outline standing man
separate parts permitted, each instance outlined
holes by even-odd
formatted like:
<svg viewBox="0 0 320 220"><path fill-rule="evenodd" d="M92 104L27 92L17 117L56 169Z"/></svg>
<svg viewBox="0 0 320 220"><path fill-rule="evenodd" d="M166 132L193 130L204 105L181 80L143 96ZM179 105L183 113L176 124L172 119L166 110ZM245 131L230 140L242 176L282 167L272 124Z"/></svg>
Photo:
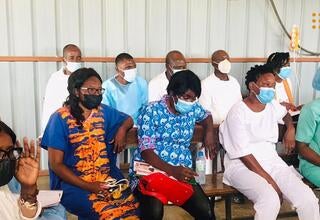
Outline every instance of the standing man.
<svg viewBox="0 0 320 220"><path fill-rule="evenodd" d="M148 100L147 96L148 92L147 81L137 74L136 64L133 58L130 54L126 53L122 53L117 56L115 60L116 70L116 74L112 77L105 81L102 86L105 90L103 97L102 103L110 106L116 109L129 115L133 118L135 126L137 123L137 121L139 110L144 104L147 104Z"/></svg>
<svg viewBox="0 0 320 220"><path fill-rule="evenodd" d="M66 99L69 93L67 89L68 81L70 74L80 68L81 68L81 52L78 46L71 44L67 44L63 49L63 67L59 70L51 75L48 81L43 102L43 106L41 124L41 132L45 132L44 131L49 120L51 115L58 109L62 106ZM41 149L41 166L43 169L47 168L47 164L48 158L47 152Z"/></svg>
<svg viewBox="0 0 320 220"><path fill-rule="evenodd" d="M223 50L217 50L212 54L211 59L211 63L215 71L206 78L202 80L202 93L199 100L202 106L207 110L211 112L214 124L218 124L222 123L225 119L229 111L234 104L242 100L240 84L238 82L233 76L229 75L231 68L230 58L227 52ZM212 174L212 160L207 159L206 168L206 174ZM221 171L221 166L217 166L217 171ZM218 156L218 165L221 163Z"/></svg>
<svg viewBox="0 0 320 220"><path fill-rule="evenodd" d="M187 69L186 68L186 61L184 56L180 51L174 50L169 52L166 56L166 61L165 59L166 65L166 70L160 74L158 75L150 81L148 86L149 90L149 102L152 101L156 101L161 99L163 95L167 94L167 90L166 90L170 79L173 74L179 71Z"/></svg>
<svg viewBox="0 0 320 220"><path fill-rule="evenodd" d="M58 108L62 107L63 103L65 102L68 95L68 91L67 88L69 75L73 72L80 68L81 68L81 52L78 46L71 44L67 44L63 49L63 67L59 70L51 75L47 84L43 104L42 119L41 124L42 132L43 132L52 113L54 113Z"/></svg>

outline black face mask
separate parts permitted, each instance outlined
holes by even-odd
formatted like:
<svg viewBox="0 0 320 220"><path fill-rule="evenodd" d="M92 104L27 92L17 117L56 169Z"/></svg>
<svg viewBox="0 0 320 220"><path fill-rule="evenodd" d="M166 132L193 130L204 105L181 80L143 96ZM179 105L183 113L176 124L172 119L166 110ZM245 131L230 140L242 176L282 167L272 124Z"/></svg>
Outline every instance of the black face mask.
<svg viewBox="0 0 320 220"><path fill-rule="evenodd" d="M80 102L83 104L84 108L85 107L90 110L94 108L97 108L100 104L102 100L102 95L84 95L84 97L83 101Z"/></svg>
<svg viewBox="0 0 320 220"><path fill-rule="evenodd" d="M0 161L0 186L2 186L8 184L13 177L15 172L15 168L16 160L11 160L8 158L7 158Z"/></svg>

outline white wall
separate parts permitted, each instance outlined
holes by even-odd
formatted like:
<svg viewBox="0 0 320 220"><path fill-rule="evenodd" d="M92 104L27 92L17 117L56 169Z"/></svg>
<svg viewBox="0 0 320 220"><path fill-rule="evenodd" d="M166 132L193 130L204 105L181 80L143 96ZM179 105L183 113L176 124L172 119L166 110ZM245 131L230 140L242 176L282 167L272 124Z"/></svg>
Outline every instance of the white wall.
<svg viewBox="0 0 320 220"><path fill-rule="evenodd" d="M84 56L116 56L119 52L127 51L135 57L164 57L169 50L176 49L180 50L188 57L209 57L215 49L226 49L232 57L267 57L271 52L280 51L287 51L289 41L282 31L268 0L77 0L0 0L0 56L61 56L63 45L73 42L81 47ZM40 116L42 109L42 100L46 83L51 73L58 69L61 64L45 62L37 63L14 63L0 62L1 81L0 104L0 117L14 129L19 136L37 137L40 133ZM293 24L300 26L302 34L301 39L301 44L310 50L319 51L319 28L312 30L312 12L320 13L320 2L307 0L276 0L275 4L286 27L290 30ZM313 74L318 66L314 63L303 63L294 65L298 74L301 90L296 89L296 100L300 103L304 103L314 99L316 95L310 86ZM163 70L164 64L138 64L140 74L149 80ZM113 74L114 67L112 63L88 63L84 65L94 67L105 79ZM232 73L243 85L243 76L252 64L240 64L234 63ZM210 64L190 64L189 68L196 72L202 79L212 70Z"/></svg>

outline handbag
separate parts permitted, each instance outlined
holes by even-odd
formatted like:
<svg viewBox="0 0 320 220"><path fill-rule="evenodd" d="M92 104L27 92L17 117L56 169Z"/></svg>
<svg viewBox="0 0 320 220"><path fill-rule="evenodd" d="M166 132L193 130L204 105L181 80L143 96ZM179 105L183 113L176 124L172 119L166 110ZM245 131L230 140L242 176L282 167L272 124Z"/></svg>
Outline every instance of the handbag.
<svg viewBox="0 0 320 220"><path fill-rule="evenodd" d="M141 193L145 195L152 196L160 200L164 205L171 202L176 205L180 206L184 204L192 195L194 191L192 185L187 183L181 182L171 178L166 175L162 173L153 173L146 176L141 177L138 186Z"/></svg>

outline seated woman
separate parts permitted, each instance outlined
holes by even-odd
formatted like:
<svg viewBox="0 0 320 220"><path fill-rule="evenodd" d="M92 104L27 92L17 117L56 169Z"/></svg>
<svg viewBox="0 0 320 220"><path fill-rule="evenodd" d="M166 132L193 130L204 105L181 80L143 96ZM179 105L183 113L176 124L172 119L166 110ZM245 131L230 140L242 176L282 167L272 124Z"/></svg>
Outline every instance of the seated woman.
<svg viewBox="0 0 320 220"><path fill-rule="evenodd" d="M213 134L213 124L211 115L207 113L197 101L201 93L201 84L199 79L191 70L184 70L174 74L170 80L167 89L167 94L160 101L152 102L142 108L138 120L138 134L139 144L133 156L133 160L144 161L157 168L172 176L179 181L186 182L192 181L197 174L191 169L192 165L192 160L189 148L196 121L204 126L204 143L206 155L213 158L215 153L215 142ZM214 210L199 184L193 185L194 193L181 207L197 219L215 219ZM131 186L135 191L140 202L141 213L142 219L162 219L163 215L163 203L155 197L144 195L140 192L137 186L139 179L135 176L132 165L129 171ZM171 189L175 191L180 189Z"/></svg>
<svg viewBox="0 0 320 220"><path fill-rule="evenodd" d="M0 121L0 199L1 203L0 207L1 219L7 220L16 219L44 219L61 220L66 219L65 209L60 205L42 210L41 204L37 200L38 191L36 182L39 174L40 152L40 146L35 146L35 142L31 139L30 143L27 138L24 138L23 143L23 149L16 140L16 135L4 122ZM20 197L16 193L20 193Z"/></svg>
<svg viewBox="0 0 320 220"><path fill-rule="evenodd" d="M220 126L220 141L226 150L225 161L224 183L233 186L254 203L255 215L255 219L270 220L276 219L279 212L282 199L285 199L292 203L296 210L300 219L304 219L313 220L320 219L318 201L310 188L301 181L291 169L277 154L275 144L278 139L278 121L282 119L284 121L287 128L284 138L284 143L290 152L295 146L294 137L295 130L293 126L291 118L284 106L280 105L274 98L275 77L272 69L266 65L252 67L247 73L245 82L250 94L241 102L233 106L226 119Z"/></svg>
<svg viewBox="0 0 320 220"><path fill-rule="evenodd" d="M318 187L320 187L320 125L320 100L319 98L307 104L302 108L297 127L296 139L297 143L297 147L299 155L299 168L302 175L312 183ZM320 91L320 72L317 72L313 80L313 89Z"/></svg>
<svg viewBox="0 0 320 220"><path fill-rule="evenodd" d="M268 57L267 64L270 65L273 69L274 74L275 72L275 79L276 83L275 88L275 96L276 100L287 108L291 112L298 111L300 110L302 106L296 106L294 102L292 83L289 77L292 73L292 70L290 66L290 56L288 52L275 52L277 53L273 53Z"/></svg>
<svg viewBox="0 0 320 220"><path fill-rule="evenodd" d="M68 211L76 215L81 219L138 219L137 212L138 204L132 194L130 188L124 181L120 184L112 184L113 179L119 180L123 178L122 174L116 166L116 154L123 150L125 146L125 138L127 130L131 128L133 124L132 119L127 115L107 106L101 104L103 90L101 86L102 81L98 73L94 70L90 68L81 68L73 73L68 80L68 87L69 95L64 106L56 111L51 117L45 130L41 143L42 147L48 150L50 173L50 183L51 189L63 189L63 194L61 202Z"/></svg>

